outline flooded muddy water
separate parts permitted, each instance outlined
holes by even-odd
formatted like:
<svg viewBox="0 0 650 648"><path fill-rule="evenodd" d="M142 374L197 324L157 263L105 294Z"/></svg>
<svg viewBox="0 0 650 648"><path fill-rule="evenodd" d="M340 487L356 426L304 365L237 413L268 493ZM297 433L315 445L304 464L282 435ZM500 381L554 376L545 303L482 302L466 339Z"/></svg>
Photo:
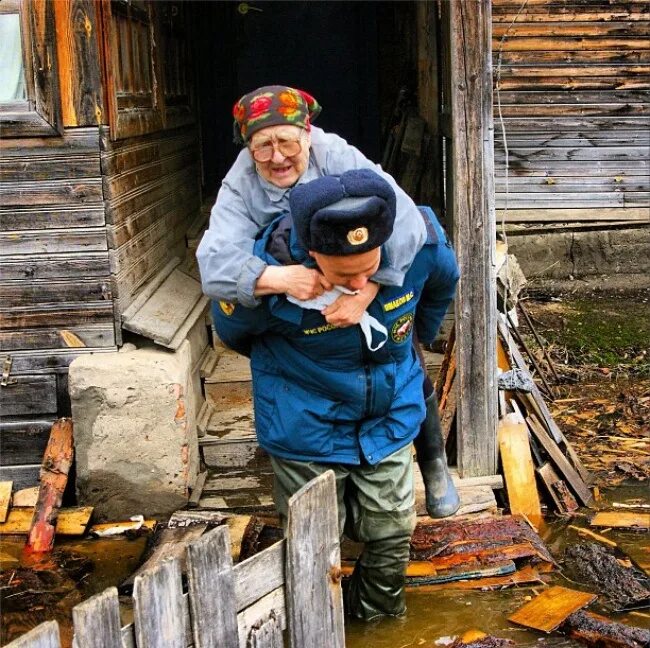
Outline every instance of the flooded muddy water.
<svg viewBox="0 0 650 648"><path fill-rule="evenodd" d="M60 623L64 647L71 644L71 610L76 604L107 587L118 584L134 571L139 564L146 545L145 536L132 540L122 537L98 539L58 540L50 564L34 569L21 566L24 537L0 537L0 586L2 595L0 644L4 644L45 620L55 619ZM513 640L520 646L573 646L578 644L557 634L545 635L518 627L508 622L507 617L544 588L544 583L494 591L465 591L455 590L433 591L429 588L412 588L407 593L408 613L404 618L365 623L346 620L347 648L385 648L430 647L440 638L457 636L474 629ZM560 565L566 544L584 541L568 525L587 526L587 515L580 515L569 520L549 519L540 535ZM613 530L598 530L617 543L622 551L647 570L650 565L650 533ZM603 491L599 508L613 502L650 502L647 484L636 482ZM637 613L612 614L595 603L589 610L606 614L609 618L644 628L650 628L650 614L647 609ZM559 571L544 577L549 583L577 589L589 589L572 581L569 574ZM123 597L123 622L130 622L129 597Z"/></svg>

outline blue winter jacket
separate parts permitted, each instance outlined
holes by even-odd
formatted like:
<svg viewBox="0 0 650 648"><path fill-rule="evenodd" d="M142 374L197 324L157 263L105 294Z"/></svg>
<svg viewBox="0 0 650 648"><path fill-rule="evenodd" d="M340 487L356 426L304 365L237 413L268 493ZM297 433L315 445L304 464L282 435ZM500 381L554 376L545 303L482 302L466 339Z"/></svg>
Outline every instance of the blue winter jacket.
<svg viewBox="0 0 650 648"><path fill-rule="evenodd" d="M388 341L376 352L369 351L359 326L340 328L329 325L319 311L304 309L288 301L283 294L264 298L261 305L252 309L223 302L213 304L214 323L219 337L228 347L251 358L256 429L259 445L270 454L293 460L360 464L362 460L375 464L413 440L425 415L422 389L424 376L412 343L413 326L421 343L431 343L435 338L454 292L459 274L454 253L442 228L430 208L420 208L427 226L428 240L417 254L401 286L382 286L367 311L388 328ZM279 265L278 242L283 240L281 230L284 226L288 252L293 261L309 265L313 263L287 225L291 219L285 216L275 220L256 241L254 253L270 265Z"/></svg>

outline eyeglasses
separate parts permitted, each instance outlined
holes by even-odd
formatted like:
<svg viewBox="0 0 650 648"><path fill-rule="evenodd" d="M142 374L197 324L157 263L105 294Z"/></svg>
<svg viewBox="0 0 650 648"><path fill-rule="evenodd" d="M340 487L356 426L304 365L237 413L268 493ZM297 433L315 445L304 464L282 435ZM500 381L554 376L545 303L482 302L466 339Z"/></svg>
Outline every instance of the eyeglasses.
<svg viewBox="0 0 650 648"><path fill-rule="evenodd" d="M272 159L276 147L279 152L285 157L291 157L297 155L302 150L301 138L293 139L282 138L282 139L263 141L251 148L251 153L255 161L260 162L266 162Z"/></svg>

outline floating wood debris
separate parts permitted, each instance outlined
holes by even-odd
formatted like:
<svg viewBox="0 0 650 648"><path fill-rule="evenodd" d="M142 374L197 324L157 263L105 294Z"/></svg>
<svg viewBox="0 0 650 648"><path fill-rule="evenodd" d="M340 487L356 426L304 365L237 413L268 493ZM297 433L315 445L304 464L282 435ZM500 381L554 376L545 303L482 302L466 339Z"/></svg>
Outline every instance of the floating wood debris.
<svg viewBox="0 0 650 648"><path fill-rule="evenodd" d="M43 458L43 463L40 472L40 489L26 545L26 549L33 552L46 552L51 550L54 543L55 531L57 524L57 519L74 454L72 419L62 418L54 422Z"/></svg>
<svg viewBox="0 0 650 648"><path fill-rule="evenodd" d="M626 528L644 530L650 529L650 513L639 513L623 511L602 511L597 513L590 521L590 526L601 527Z"/></svg>
<svg viewBox="0 0 650 648"><path fill-rule="evenodd" d="M650 630L615 622L603 616L581 610L569 616L562 625L560 630L569 637L595 648L644 648L650 645Z"/></svg>
<svg viewBox="0 0 650 648"><path fill-rule="evenodd" d="M633 565L627 566L621 564L621 558L629 562L628 557L619 550L608 549L593 543L579 543L568 547L565 553L565 562L575 575L575 579L596 590L603 595L608 606L615 611L620 611L650 607L650 581L643 572Z"/></svg>
<svg viewBox="0 0 650 648"><path fill-rule="evenodd" d="M553 586L546 590L507 618L511 622L548 633L558 628L570 615L593 602L598 597L593 594L578 591L558 586Z"/></svg>
<svg viewBox="0 0 650 648"><path fill-rule="evenodd" d="M480 631L472 630L465 633L460 637L456 638L449 646L449 648L505 648L516 645L514 641L507 639L491 636Z"/></svg>
<svg viewBox="0 0 650 648"><path fill-rule="evenodd" d="M157 524L156 520L145 520L142 515L139 515L130 517L129 521L94 524L89 530L89 534L98 537L108 537L120 535L130 534L141 531L145 532L149 532L154 530Z"/></svg>

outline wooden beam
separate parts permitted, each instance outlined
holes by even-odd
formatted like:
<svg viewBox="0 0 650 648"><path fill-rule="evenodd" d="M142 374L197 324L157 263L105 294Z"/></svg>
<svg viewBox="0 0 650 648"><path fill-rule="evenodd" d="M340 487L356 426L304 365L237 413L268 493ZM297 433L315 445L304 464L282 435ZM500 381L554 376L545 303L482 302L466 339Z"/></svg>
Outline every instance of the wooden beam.
<svg viewBox="0 0 650 648"><path fill-rule="evenodd" d="M451 160L453 233L461 273L456 300L456 335L458 351L459 397L458 410L458 462L461 477L496 473L497 444L496 439L497 410L496 367L496 284L494 260L495 238L494 176L492 102L491 0L468 0L448 3L450 51L452 156Z"/></svg>

